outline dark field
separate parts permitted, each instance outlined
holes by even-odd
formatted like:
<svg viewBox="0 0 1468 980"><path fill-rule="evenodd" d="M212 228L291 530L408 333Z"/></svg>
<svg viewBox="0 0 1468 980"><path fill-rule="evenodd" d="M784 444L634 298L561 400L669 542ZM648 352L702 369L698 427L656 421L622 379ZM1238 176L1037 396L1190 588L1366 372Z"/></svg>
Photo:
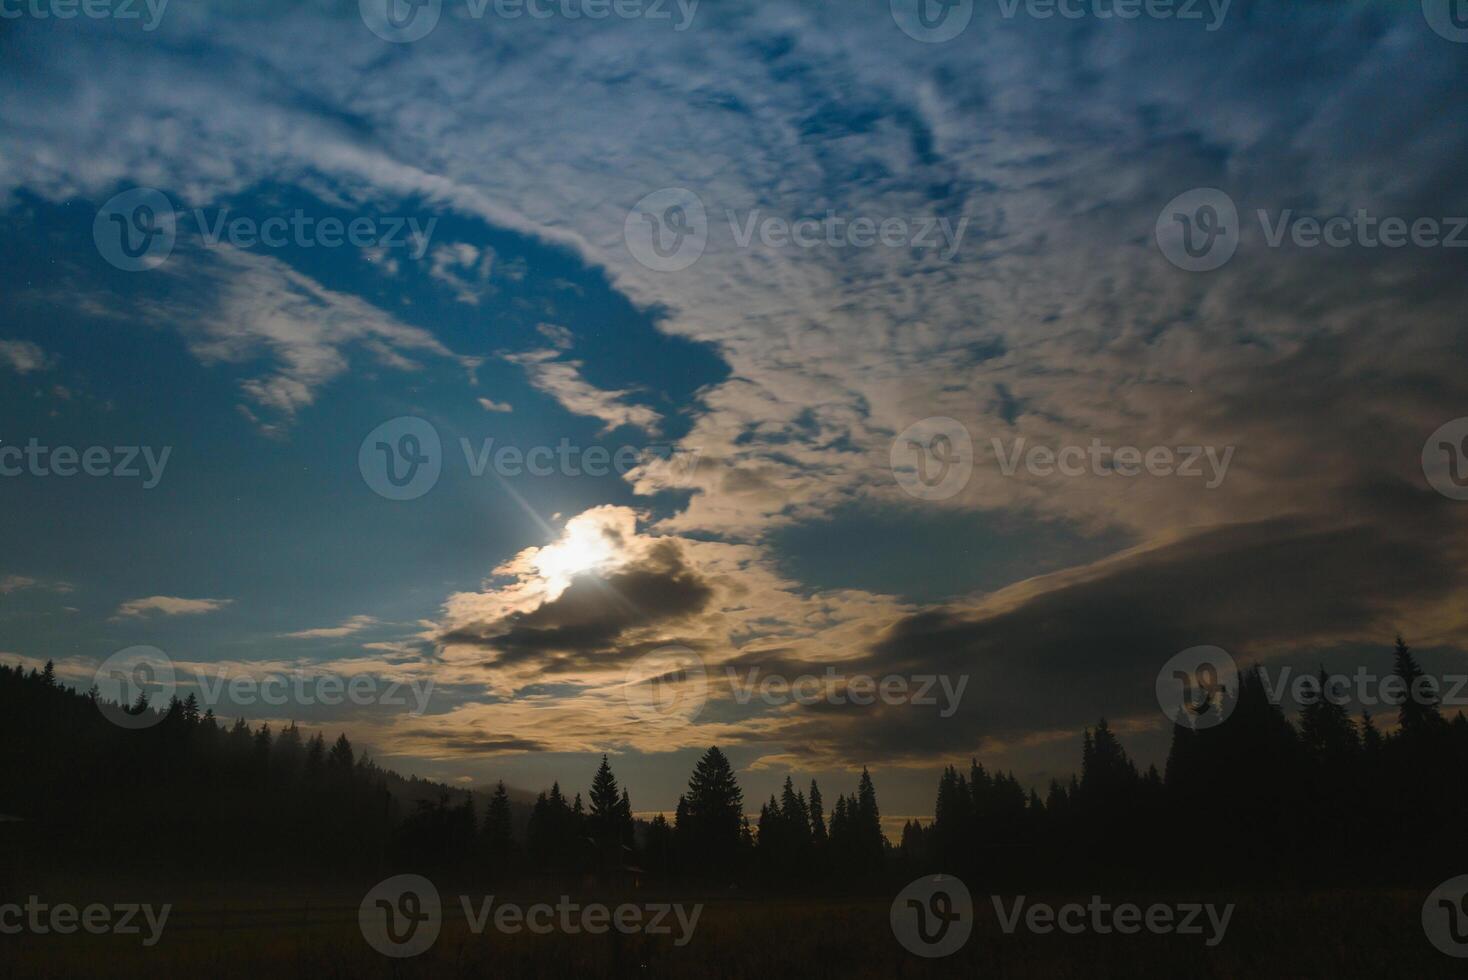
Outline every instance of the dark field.
<svg viewBox="0 0 1468 980"><path fill-rule="evenodd" d="M892 936L886 900L708 899L690 942L678 949L672 936L498 933L491 926L479 935L471 933L455 894L445 893L443 930L429 951L407 960L384 957L367 946L357 923L356 897L342 893L311 900L263 892L247 900L177 902L158 945L144 949L141 936L39 935L6 936L0 946L7 976L40 978L178 976L294 978L427 977L903 977L956 976L1039 978L1094 977L1425 977L1462 975L1463 964L1434 950L1424 937L1419 919L1422 894L1408 891L1105 896L1110 901L1234 902L1237 906L1223 942L1208 949L1204 935L1094 935L1003 933L988 895L975 893L975 930L962 950L946 959L924 960L905 951ZM658 901L660 896L587 896L585 901ZM1029 901L1086 902L1085 895L1035 895ZM548 900L515 896L514 901Z"/></svg>

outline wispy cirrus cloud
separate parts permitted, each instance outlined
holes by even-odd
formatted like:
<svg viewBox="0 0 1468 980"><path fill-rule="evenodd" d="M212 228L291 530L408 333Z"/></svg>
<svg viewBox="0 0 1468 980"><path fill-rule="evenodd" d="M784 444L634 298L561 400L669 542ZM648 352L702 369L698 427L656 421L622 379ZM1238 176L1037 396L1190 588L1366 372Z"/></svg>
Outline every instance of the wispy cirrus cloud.
<svg viewBox="0 0 1468 980"><path fill-rule="evenodd" d="M313 628L282 634L283 638L302 639L335 639L350 636L364 631L378 625L381 621L375 617L363 614L352 616L335 626Z"/></svg>
<svg viewBox="0 0 1468 980"><path fill-rule="evenodd" d="M385 368L410 372L421 370L419 358L429 357L456 361L471 374L480 359L456 355L428 331L405 323L356 296L329 289L275 257L220 246L177 254L167 267L184 288L175 296L146 304L147 314L180 327L194 355L205 363L247 364L262 359L271 367L266 373L245 379L240 385L247 414L267 432L278 432L292 423L298 412L313 403L320 389L348 372L354 351Z"/></svg>
<svg viewBox="0 0 1468 980"><path fill-rule="evenodd" d="M113 617L114 619L141 618L153 615L169 616L198 615L217 611L225 608L233 603L234 599L208 598L190 598L156 595L148 597L128 600L120 604Z"/></svg>
<svg viewBox="0 0 1468 980"><path fill-rule="evenodd" d="M0 596L24 590L35 590L48 591L63 594L71 593L75 588L70 582L55 580L44 580L29 576L13 574L0 577Z"/></svg>
<svg viewBox="0 0 1468 980"><path fill-rule="evenodd" d="M516 354L505 354L504 359L524 368L532 385L555 399L563 408L575 414L600 419L604 424L604 433L623 426L633 426L655 435L662 416L650 408L627 401L628 391L600 389L586 381L581 374L582 362L562 359L559 351L546 348Z"/></svg>

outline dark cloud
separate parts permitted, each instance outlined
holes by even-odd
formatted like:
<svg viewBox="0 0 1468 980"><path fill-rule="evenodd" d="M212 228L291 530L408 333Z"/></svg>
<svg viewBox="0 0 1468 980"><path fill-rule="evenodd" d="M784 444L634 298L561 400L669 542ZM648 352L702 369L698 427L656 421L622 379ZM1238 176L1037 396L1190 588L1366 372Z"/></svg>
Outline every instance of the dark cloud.
<svg viewBox="0 0 1468 980"><path fill-rule="evenodd" d="M545 743L533 739L506 735L476 735L454 730L438 730L426 728L403 731L400 736L410 739L423 739L446 751L457 753L481 754L527 751L541 751L550 749Z"/></svg>
<svg viewBox="0 0 1468 980"><path fill-rule="evenodd" d="M656 544L642 560L625 565L606 575L585 574L577 576L560 596L529 612L512 614L496 621L460 627L442 637L442 642L479 645L496 652L499 664L544 658L547 670L570 669L592 661L604 662L609 658L629 660L646 650L647 644L617 642L628 632L645 627L672 623L703 611L713 594L712 586L687 564L676 542L667 539Z"/></svg>
<svg viewBox="0 0 1468 980"><path fill-rule="evenodd" d="M1073 580L989 616L952 608L923 610L892 624L866 654L841 668L874 676L934 674L969 677L957 712L944 719L936 706L814 704L786 736L794 744L855 759L965 757L985 738L1017 739L1038 733L1077 729L1100 718L1148 717L1157 712L1153 691L1157 670L1174 654L1193 645L1218 645L1247 662L1375 631L1389 644L1403 610L1418 602L1444 597L1463 584L1459 566L1411 535L1392 533L1376 526L1319 527L1299 518L1207 530L1166 546L1105 563Z"/></svg>

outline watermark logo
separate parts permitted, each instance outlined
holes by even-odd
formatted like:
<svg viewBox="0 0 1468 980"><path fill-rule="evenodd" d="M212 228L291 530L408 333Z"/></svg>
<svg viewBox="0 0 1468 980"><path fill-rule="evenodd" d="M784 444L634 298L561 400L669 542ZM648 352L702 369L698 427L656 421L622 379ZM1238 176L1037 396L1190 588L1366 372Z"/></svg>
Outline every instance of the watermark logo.
<svg viewBox="0 0 1468 980"><path fill-rule="evenodd" d="M583 905L562 894L555 903L541 902L528 905L496 901L494 894L476 898L463 893L457 897L469 932L478 937L490 928L510 936L524 932L545 936L558 931L568 935L616 933L673 936L673 946L682 947L690 943L704 907L700 904L688 906L677 903L622 904L614 907L594 902ZM439 894L429 879L406 873L384 880L367 893L359 909L359 922L364 937L375 950L394 959L419 955L432 946L440 934L443 917Z"/></svg>
<svg viewBox="0 0 1468 980"><path fill-rule="evenodd" d="M1233 711L1238 690L1238 670L1234 659L1222 648L1204 645L1189 648L1171 657L1157 675L1155 689L1158 704L1167 720L1196 729L1206 729L1222 724Z"/></svg>
<svg viewBox="0 0 1468 980"><path fill-rule="evenodd" d="M371 431L360 445L358 457L359 470L368 487L383 498L400 501L415 499L429 492L436 484L441 473L443 458L441 442L436 428L426 420L412 416L402 416L383 423Z"/></svg>
<svg viewBox="0 0 1468 980"><path fill-rule="evenodd" d="M91 446L85 447L44 445L32 436L25 445L0 445L0 477L7 478L26 476L37 478L55 477L66 478L82 475L93 478L106 477L141 479L143 490L152 490L159 484L172 452L172 446L164 446L159 451L150 446Z"/></svg>
<svg viewBox="0 0 1468 980"><path fill-rule="evenodd" d="M1155 225L1155 237L1162 254L1178 268L1193 272L1211 271L1220 267L1230 260L1239 245L1240 230L1237 208L1228 194L1216 188L1197 188L1174 197L1162 210Z"/></svg>
<svg viewBox="0 0 1468 980"><path fill-rule="evenodd" d="M626 701L634 716L646 721L674 719L689 723L696 719L707 701L708 691L707 673L702 657L687 647L674 645L659 648L639 657L631 664L624 677L623 690Z"/></svg>
<svg viewBox="0 0 1468 980"><path fill-rule="evenodd" d="M163 192L149 187L137 187L112 196L98 211L94 219L93 238L99 253L108 263L121 270L131 272L151 270L163 264L173 250L176 240L176 218L172 202Z"/></svg>
<svg viewBox="0 0 1468 980"><path fill-rule="evenodd" d="M676 272L690 267L703 253L707 245L708 231L707 213L702 201L695 193L683 188L663 188L644 196L629 212L624 222L624 240L630 253L637 262L651 270L661 272Z"/></svg>
<svg viewBox="0 0 1468 980"><path fill-rule="evenodd" d="M359 926L366 941L379 953L394 958L405 958L419 955L431 947L438 937L442 923L441 903L437 889L427 878L413 874L402 874L381 881L367 893L359 907Z"/></svg>
<svg viewBox="0 0 1468 980"><path fill-rule="evenodd" d="M735 247L742 249L750 248L757 239L761 246L769 248L869 248L878 246L909 250L936 250L942 260L949 261L957 254L971 218L961 215L956 223L945 217L932 216L913 218L890 216L879 219L867 216L848 218L829 208L821 218L809 217L792 220L779 215L765 215L761 209L754 209L741 218L733 209L726 209L725 214Z"/></svg>
<svg viewBox="0 0 1468 980"><path fill-rule="evenodd" d="M1468 43L1468 0L1422 0L1422 10L1427 23L1435 33L1448 40L1458 43Z"/></svg>
<svg viewBox="0 0 1468 980"><path fill-rule="evenodd" d="M1324 216L1302 214L1289 207L1275 212L1262 208L1254 211L1266 247L1277 249L1289 246L1300 249L1390 248L1468 248L1468 216L1375 216L1365 208ZM1159 214L1155 233L1161 251L1173 264L1188 271L1207 272L1222 266L1233 256L1240 242L1240 219L1234 202L1223 192L1213 188L1199 188L1175 197Z"/></svg>
<svg viewBox="0 0 1468 980"><path fill-rule="evenodd" d="M1026 472L1033 476L1048 477L1057 474L1066 477L1079 477L1089 474L1098 477L1138 477L1144 472L1155 477L1201 478L1206 489L1217 489L1223 482L1235 450L1234 446L1217 447L1200 445L1152 446L1145 449L1129 445L1113 447L1094 437L1088 447L1074 444L1054 448L1042 445L1026 446L1027 439L1019 436L1006 451L1002 440L996 437L990 441L1001 472L1006 477L1014 476L1023 461Z"/></svg>
<svg viewBox="0 0 1468 980"><path fill-rule="evenodd" d="M1361 707L1400 706L1410 701L1424 706L1461 707L1468 704L1463 692L1468 686L1468 674L1420 674L1409 683L1397 674L1378 675L1359 665L1353 674L1331 673L1314 674L1306 673L1295 674L1292 667L1272 671L1261 666L1258 671L1269 701L1282 705L1288 695L1296 706L1302 707L1322 700L1333 705L1344 706L1354 702Z"/></svg>
<svg viewBox="0 0 1468 980"><path fill-rule="evenodd" d="M1429 217L1374 216L1364 208L1357 208L1351 216L1337 214L1322 218L1285 209L1272 219L1267 209L1258 209L1256 214L1268 248L1280 248L1287 239L1296 248L1309 249L1324 246L1337 249L1350 247L1395 249L1410 246L1418 248L1468 248L1468 216Z"/></svg>
<svg viewBox="0 0 1468 980"><path fill-rule="evenodd" d="M923 43L941 43L955 38L966 29L974 13L975 0L890 0L891 14L898 27L910 38Z"/></svg>
<svg viewBox="0 0 1468 980"><path fill-rule="evenodd" d="M776 672L760 676L760 667L749 668L741 679L737 668L730 666L726 668L727 680L735 702L748 705L757 695L762 703L774 706L793 702L807 707L816 704L869 706L878 703L891 706L906 705L938 708L938 717L948 719L957 711L969 679L968 675L946 675L920 674L909 676L890 674L879 679L871 674L842 674L833 666L826 667L824 675L804 674L792 679Z"/></svg>
<svg viewBox="0 0 1468 980"><path fill-rule="evenodd" d="M953 497L965 487L972 473L974 456L972 439L967 429L957 420L947 417L930 417L910 425L894 439L890 452L891 469L900 487L912 497L927 500L940 500Z"/></svg>
<svg viewBox="0 0 1468 980"><path fill-rule="evenodd" d="M1453 500L1468 500L1468 417L1461 417L1445 423L1433 432L1424 444L1421 456L1423 473L1430 485L1439 493Z"/></svg>
<svg viewBox="0 0 1468 980"><path fill-rule="evenodd" d="M408 708L409 715L422 716L427 709L434 687L433 679L390 681L367 674L346 675L301 668L288 671L267 671L260 675L235 673L230 669L216 668L212 671L195 666L190 669L194 680L178 684L197 684L203 695L203 705L212 706L227 703L235 708L262 704L272 707L281 707L289 704L307 707L319 705L336 706L346 703L359 707L379 706Z"/></svg>
<svg viewBox="0 0 1468 980"><path fill-rule="evenodd" d="M1468 958L1468 875L1459 875L1440 884L1429 894L1422 907L1421 920L1425 934L1434 947L1446 955L1458 958Z"/></svg>
<svg viewBox="0 0 1468 980"><path fill-rule="evenodd" d="M671 22L674 32L683 32L691 26L700 0L465 0L462 15L475 22L490 15L503 20L517 20L525 17L541 21L557 18L568 20L638 19ZM443 0L359 0L359 10L364 24L379 38L394 43L407 43L425 38L436 26L442 14Z"/></svg>
<svg viewBox="0 0 1468 980"><path fill-rule="evenodd" d="M148 728L162 721L163 712L147 709L162 707L177 691L177 681L173 662L162 650L151 646L134 646L114 653L102 662L94 673L93 682L99 693L98 706L108 720L121 727L135 730Z"/></svg>
<svg viewBox="0 0 1468 980"><path fill-rule="evenodd" d="M699 462L700 450L661 445L640 448L630 445L622 445L614 450L602 445L580 446L563 437L555 447L542 443L525 449L513 444L496 445L494 437L484 438L476 448L467 437L461 437L460 444L469 474L477 479L489 472L504 478L563 476L600 478L613 473L623 477L638 469L664 486L686 486L692 481Z"/></svg>
<svg viewBox="0 0 1468 980"><path fill-rule="evenodd" d="M1022 922L1029 932L1042 935L1057 931L1073 935L1091 932L1098 934L1136 934L1144 930L1151 934L1203 935L1206 928L1212 928L1203 944L1211 949L1223 941L1235 907L1233 903L1217 906L1211 903L1156 903L1144 908L1132 903L1109 904L1098 895L1091 896L1088 904L1068 903L1058 907L1044 903L1027 903L1027 896L1019 895L1007 911L1001 896L993 895L991 899L1002 930L1011 936Z"/></svg>
<svg viewBox="0 0 1468 980"><path fill-rule="evenodd" d="M442 0L359 0L359 10L361 18L370 31L381 39L393 43L409 43L424 38L436 27L442 12Z"/></svg>
<svg viewBox="0 0 1468 980"><path fill-rule="evenodd" d="M14 935L26 932L37 935L55 934L68 935L76 933L79 928L90 934L142 935L145 924L148 932L141 941L143 947L154 947L159 941L173 906L167 902L156 908L148 903L90 904L81 908L69 903L50 904L41 901L37 895L30 895L23 907L19 902L0 904L0 935Z"/></svg>
<svg viewBox="0 0 1468 980"><path fill-rule="evenodd" d="M143 32L151 32L157 29L170 0L0 0L0 20L14 20L26 17L38 20L54 19L71 20L79 15L92 20L112 19L126 21L147 18L142 27Z"/></svg>
<svg viewBox="0 0 1468 980"><path fill-rule="evenodd" d="M938 958L950 955L962 948L969 939L974 923L974 914L971 896L965 884L958 878L946 875L935 875L918 879L905 886L893 901L890 911L890 924L894 935L900 944L911 953L924 958Z"/></svg>
<svg viewBox="0 0 1468 980"><path fill-rule="evenodd" d="M1232 0L1206 0L1206 11L1204 0L997 0L1003 19L1013 19L1022 7L1026 15L1035 19L1047 20L1058 16L1067 20L1090 18L1098 20L1133 20L1143 16L1153 20L1202 21L1211 14L1204 27L1205 32L1213 32L1222 27Z"/></svg>

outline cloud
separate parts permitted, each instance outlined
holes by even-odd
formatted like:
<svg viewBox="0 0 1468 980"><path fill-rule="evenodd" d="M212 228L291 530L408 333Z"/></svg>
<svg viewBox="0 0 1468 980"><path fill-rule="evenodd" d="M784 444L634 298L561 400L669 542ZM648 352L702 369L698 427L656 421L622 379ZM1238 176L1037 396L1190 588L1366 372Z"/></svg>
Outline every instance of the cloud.
<svg viewBox="0 0 1468 980"><path fill-rule="evenodd" d="M410 372L422 369L417 356L454 360L471 371L479 360L455 355L426 330L408 325L361 299L325 287L276 258L222 246L178 252L165 267L180 286L176 293L142 304L145 315L180 326L194 355L205 363L250 364L262 360L274 369L244 380L239 387L250 403L243 411L270 433L292 423L298 412L313 403L319 390L349 370L351 351L360 351L384 368ZM268 413L266 421L256 418L260 412Z"/></svg>
<svg viewBox="0 0 1468 980"><path fill-rule="evenodd" d="M558 352L550 349L540 349L517 354L505 354L504 359L525 368L532 386L552 396L566 410L576 414L600 419L604 424L603 432L609 432L626 424L655 434L661 419L658 413L647 407L625 402L629 392L596 388L581 377L582 362L571 360L557 360Z"/></svg>
<svg viewBox="0 0 1468 980"><path fill-rule="evenodd" d="M550 545L526 549L497 568L481 590L449 596L433 636L436 651L431 669L462 682L477 681L485 693L425 722L444 734L480 730L536 732L536 739L551 751L588 751L597 746L631 746L647 751L770 739L784 722L761 705L689 726L674 718L647 719L633 709L627 690L629 668L640 655L673 645L696 651L710 670L716 700L729 701L721 666L757 652L797 643L812 662L839 663L870 642L874 622L891 623L909 608L888 598L843 590L808 595L776 572L773 561L755 547L641 532L635 510L605 505L572 517Z"/></svg>
<svg viewBox="0 0 1468 980"><path fill-rule="evenodd" d="M363 631L379 624L379 620L371 615L353 615L337 626L314 628L282 634L283 638L306 639L316 639L323 638L332 639L346 637Z"/></svg>
<svg viewBox="0 0 1468 980"><path fill-rule="evenodd" d="M7 366L18 374L24 374L45 369L51 361L43 350L35 344L27 341L13 340L0 340L0 363Z"/></svg>
<svg viewBox="0 0 1468 980"><path fill-rule="evenodd" d="M498 402L492 399L485 397L481 397L477 399L477 403L486 411L500 413L508 413L513 412L513 406L506 402Z"/></svg>
<svg viewBox="0 0 1468 980"><path fill-rule="evenodd" d="M12 574L0 577L0 596L23 590L32 589L50 591L62 594L67 594L74 591L74 586L70 583L63 581L47 581L28 576Z"/></svg>
<svg viewBox="0 0 1468 980"><path fill-rule="evenodd" d="M234 599L222 599L204 598L196 599L166 596L152 596L122 602L112 618L139 618L156 613L164 616L195 615L218 611L233 603Z"/></svg>
<svg viewBox="0 0 1468 980"><path fill-rule="evenodd" d="M636 644L626 642L628 635L682 620L701 611L712 597L712 588L687 566L676 543L667 539L650 548L646 554L602 574L578 573L572 576L562 592L532 610L512 612L495 621L462 625L441 637L444 644L475 644L496 652L498 664L536 658L546 670L574 670L592 659L603 664L631 659L644 651Z"/></svg>
<svg viewBox="0 0 1468 980"><path fill-rule="evenodd" d="M555 324L542 322L537 325L536 330L557 348L564 350L568 349L573 345L574 337L569 329Z"/></svg>
<svg viewBox="0 0 1468 980"><path fill-rule="evenodd" d="M1444 643L1463 644L1468 628L1452 601L1468 520L1422 484L1421 443L1468 402L1468 354L1461 343L1462 265L1454 249L1270 249L1253 220L1256 211L1419 216L1462 214L1468 111L1452 100L1401 101L1399 93L1461 91L1462 51L1431 34L1416 9L1321 4L1280 17L1233 17L1215 34L1178 21L1137 20L1122 32L1091 22L1008 20L984 10L958 44L907 44L881 1L861 5L727 5L681 36L609 21L522 32L486 18L385 55L360 25L306 8L280 12L274 33L226 31L207 9L162 25L169 44L119 46L103 34L18 23L29 58L1 79L0 122L9 134L2 185L58 201L142 182L204 200L268 181L323 181L373 200L414 199L563 247L596 268L669 334L710 344L729 365L729 378L698 394L679 444L701 455L688 504L649 527L630 511L587 522L619 533L606 558L574 574L534 566L544 548L522 553L481 589L447 599L432 668L508 699L551 672L573 691L557 699L467 704L434 725L529 732L568 751L606 738L653 749L715 734L748 741L784 731L800 752L964 752L976 737L1041 740L1072 729L1094 702L1145 710L1144 660L1180 644L1236 639L1249 650L1372 638L1401 621ZM784 577L762 543L779 524L817 520L848 503L900 512L1019 515L1140 542L1125 555L933 611L869 593L808 589ZM711 660L961 666L983 676L985 709L943 730L905 712L803 710L669 730L639 727L616 709L624 653L665 639L689 643ZM243 389L250 406L287 422L362 349L395 370L452 353L366 303L319 292L252 257L240 287L217 283L218 300L177 309L200 356L244 364L267 359ZM1186 479L1004 474L997 458L1011 446L1088 445L1094 438L1114 446L1235 446L1227 481L1212 491ZM911 248L775 248L737 243L727 221L760 215L970 220L954 256ZM1195 186L1224 187L1238 202L1244 233L1235 259L1214 274L1184 274L1158 254L1152 229L1165 202ZM942 414L968 426L977 452L966 488L946 501L914 501L899 489L887 461L892 439L915 421ZM629 207L651 191L676 185L698 193L711 220L705 254L678 274L640 267L621 238ZM587 381L559 332L545 331L548 348L510 355L536 387L576 414L654 431L661 414ZM592 590L630 569L686 589L668 616L627 614ZM441 281L470 303L483 257L456 246L433 256ZM670 485L663 473L633 471L634 491L651 496ZM305 71L314 79L310 104L277 81ZM158 153L158 118L191 154ZM1023 665L1032 661L1080 684L1069 688ZM657 563L654 550L670 540L679 564ZM216 279L236 278L224 251Z"/></svg>
<svg viewBox="0 0 1468 980"><path fill-rule="evenodd" d="M454 291L456 300L462 303L477 306L492 274L496 258L496 252L490 247L480 248L468 243L455 243L436 246L431 253L431 277L446 284Z"/></svg>

